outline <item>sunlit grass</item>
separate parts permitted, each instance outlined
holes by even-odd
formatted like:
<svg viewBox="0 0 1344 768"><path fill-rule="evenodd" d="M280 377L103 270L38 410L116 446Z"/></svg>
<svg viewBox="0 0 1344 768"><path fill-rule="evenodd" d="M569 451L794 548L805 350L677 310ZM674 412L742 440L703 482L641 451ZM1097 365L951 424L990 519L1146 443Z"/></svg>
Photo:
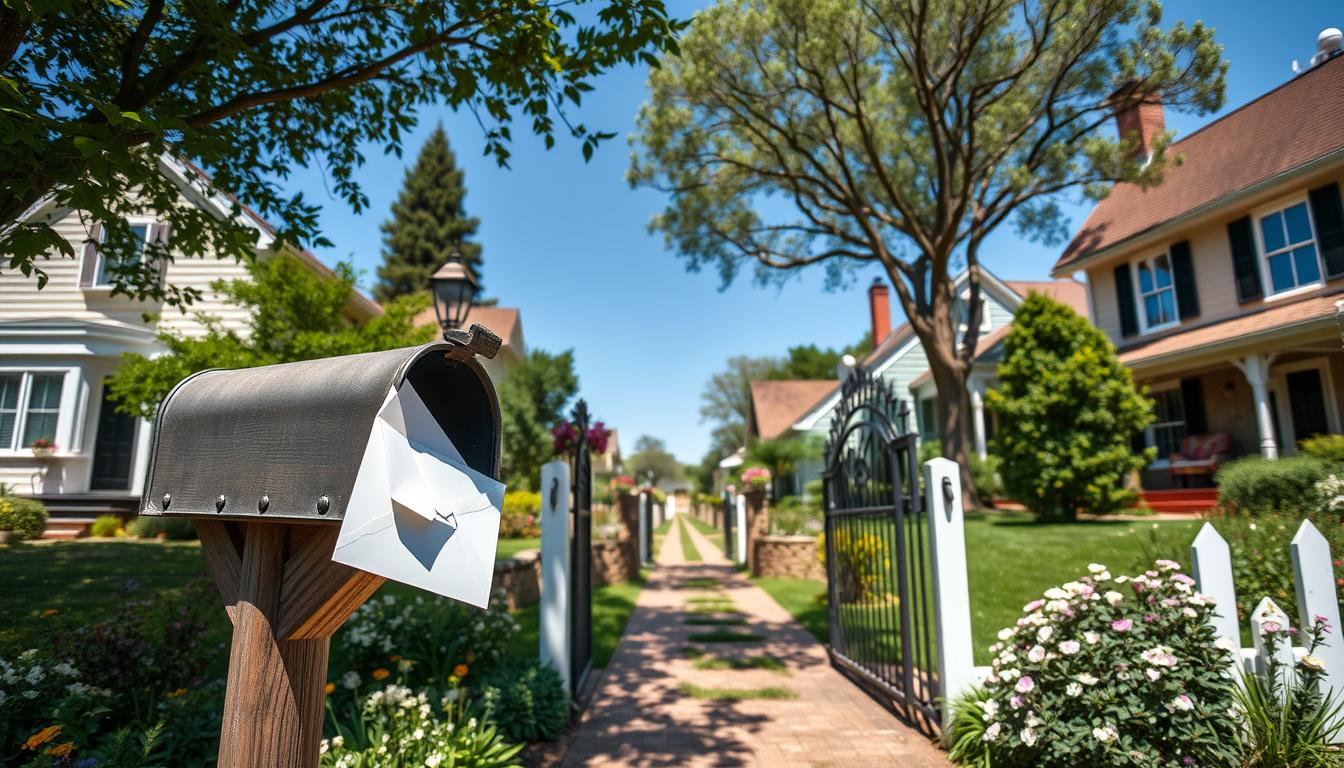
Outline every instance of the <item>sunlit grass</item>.
<svg viewBox="0 0 1344 768"><path fill-rule="evenodd" d="M683 682L679 689L686 695L699 699L717 701L735 701L761 699L774 700L784 700L797 698L797 694L789 689L777 686L773 686L758 688L740 689L704 687L688 682Z"/></svg>
<svg viewBox="0 0 1344 768"><path fill-rule="evenodd" d="M754 643L763 641L763 637L753 633L727 630L719 630L707 632L691 634L688 639L693 642L714 643Z"/></svg>

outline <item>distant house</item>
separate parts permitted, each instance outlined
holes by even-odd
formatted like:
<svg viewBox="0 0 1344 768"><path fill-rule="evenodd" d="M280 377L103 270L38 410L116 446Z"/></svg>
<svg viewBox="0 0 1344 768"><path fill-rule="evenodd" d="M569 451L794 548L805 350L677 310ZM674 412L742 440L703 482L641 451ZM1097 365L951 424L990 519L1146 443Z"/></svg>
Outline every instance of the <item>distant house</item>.
<svg viewBox="0 0 1344 768"><path fill-rule="evenodd" d="M523 360L527 354L523 334L520 309L490 306L472 306L463 323L464 328L476 323L484 326L500 338L502 343L499 353L492 360L479 360L493 382L497 385L506 377L507 372ZM415 325L438 325L433 307L427 309L415 318Z"/></svg>
<svg viewBox="0 0 1344 768"><path fill-rule="evenodd" d="M1335 307L1344 295L1344 213L1339 186L1344 179L1344 61L1328 57L1310 69L1171 145L1169 152L1184 160L1165 169L1163 183L1148 189L1120 183L1093 210L1052 269L1057 277L1085 272L1096 324L1116 343L1122 360L1155 400L1155 422L1146 430L1145 443L1157 449L1157 459L1141 477L1146 489L1183 484L1213 456L1294 454L1301 440L1315 434L1340 432L1344 399L1344 361ZM1153 103L1117 117L1117 125L1137 129L1143 148L1164 125L1162 105Z"/></svg>
<svg viewBox="0 0 1344 768"><path fill-rule="evenodd" d="M1089 313L1085 286L1071 279L1047 281L1003 281L982 267L980 327L977 354L969 384L972 406L973 429L976 451L984 457L993 434L993 420L987 417L983 407L983 393L997 382L996 369L1002 354L1002 345L1015 312L1029 293L1038 292L1051 296L1086 317ZM877 342L873 351L857 364L889 381L898 397L907 401L910 414L909 427L918 431L920 441L938 439L938 403L922 344L908 323L892 328L889 287L878 279L868 291L872 336ZM848 372L841 370L831 382L752 382L753 409L759 435L801 434L813 437L819 443L826 439L841 393L841 380ZM792 480L793 488L802 489L808 481L820 477L824 468L822 458L806 461ZM955 288L964 300L970 296L966 273L954 279ZM965 308L953 308L957 315L968 316Z"/></svg>

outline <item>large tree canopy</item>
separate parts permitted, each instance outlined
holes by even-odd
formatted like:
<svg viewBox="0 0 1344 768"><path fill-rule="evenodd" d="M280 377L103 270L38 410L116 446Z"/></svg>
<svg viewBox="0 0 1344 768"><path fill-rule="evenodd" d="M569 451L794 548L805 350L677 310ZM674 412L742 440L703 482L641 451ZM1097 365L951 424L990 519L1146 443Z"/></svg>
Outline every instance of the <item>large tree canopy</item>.
<svg viewBox="0 0 1344 768"><path fill-rule="evenodd" d="M566 417L566 410L578 391L578 377L574 370L574 355L572 350L554 354L535 348L517 365L510 370L497 388L502 417L502 437L503 449L501 477L513 489L529 489L539 486L541 465L555 457L550 429Z"/></svg>
<svg viewBox="0 0 1344 768"><path fill-rule="evenodd" d="M280 237L300 245L325 244L317 231L317 206L283 189L282 180L299 167L321 166L330 191L359 212L368 202L353 175L369 145L397 153L419 107L431 103L472 110L485 132L487 152L506 163L513 119L520 118L551 147L556 133L570 133L588 155L607 134L570 121L568 113L600 74L618 64L654 60L654 53L673 50L680 24L668 18L663 0L470 0L380 3L355 0L230 1L214 0L36 0L0 4L0 226L0 252L9 266L44 283L41 261L57 251L71 258L74 249L41 217L13 225L46 199L60 212L78 208L104 225L104 250L121 260L137 247L123 217L144 211L169 216L175 253L187 256L245 257L255 233L191 206L177 207L179 190L157 167L163 155L193 160L214 177L189 171L206 191L228 190L280 224ZM192 292L160 284L157 259L128 259L116 277L116 291L142 297L166 295L170 303L190 300Z"/></svg>
<svg viewBox="0 0 1344 768"><path fill-rule="evenodd" d="M968 443L966 376L977 345L978 318L970 317L964 345L956 334L954 272L969 270L969 308L980 309L980 248L995 228L1010 220L1027 236L1053 242L1066 232L1056 200L1070 190L1100 195L1112 181L1158 182L1165 164L1167 136L1159 136L1150 158L1137 156L1138 137L1115 140L1110 122L1115 112L1150 102L1207 112L1222 105L1226 64L1209 28L1178 23L1164 29L1157 0L723 0L696 17L679 50L650 75L651 97L639 114L630 181L667 192L670 204L652 223L695 271L708 265L730 282L744 266L754 266L757 280L771 280L784 270L824 263L835 281L857 264L880 262L926 352L944 409L940 425L944 451L964 459Z"/></svg>

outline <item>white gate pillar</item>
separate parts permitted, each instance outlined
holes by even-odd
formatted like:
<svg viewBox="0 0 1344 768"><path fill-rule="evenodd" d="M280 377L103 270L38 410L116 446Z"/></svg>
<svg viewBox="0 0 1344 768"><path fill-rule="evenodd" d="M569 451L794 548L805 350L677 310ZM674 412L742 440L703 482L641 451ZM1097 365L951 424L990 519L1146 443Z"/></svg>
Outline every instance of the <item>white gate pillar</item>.
<svg viewBox="0 0 1344 768"><path fill-rule="evenodd" d="M540 661L554 666L561 674L567 691L572 691L570 633L570 590L571 568L570 513L570 469L567 461L557 460L543 465L541 473L542 512L541 517L541 565L542 577L540 601Z"/></svg>
<svg viewBox="0 0 1344 768"><path fill-rule="evenodd" d="M927 521L933 579L938 669L942 699L940 705L943 734L951 733L952 702L969 691L976 682L971 627L971 619L962 498L957 463L945 458L935 458L924 464Z"/></svg>

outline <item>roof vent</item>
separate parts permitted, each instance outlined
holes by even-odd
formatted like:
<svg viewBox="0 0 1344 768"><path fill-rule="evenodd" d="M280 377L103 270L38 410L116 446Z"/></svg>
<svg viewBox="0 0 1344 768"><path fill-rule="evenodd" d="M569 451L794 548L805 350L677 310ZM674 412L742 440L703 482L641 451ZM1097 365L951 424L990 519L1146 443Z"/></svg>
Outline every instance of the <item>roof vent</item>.
<svg viewBox="0 0 1344 768"><path fill-rule="evenodd" d="M1344 44L1344 32L1334 27L1323 30L1317 37L1317 52L1310 61L1313 67L1339 54Z"/></svg>

